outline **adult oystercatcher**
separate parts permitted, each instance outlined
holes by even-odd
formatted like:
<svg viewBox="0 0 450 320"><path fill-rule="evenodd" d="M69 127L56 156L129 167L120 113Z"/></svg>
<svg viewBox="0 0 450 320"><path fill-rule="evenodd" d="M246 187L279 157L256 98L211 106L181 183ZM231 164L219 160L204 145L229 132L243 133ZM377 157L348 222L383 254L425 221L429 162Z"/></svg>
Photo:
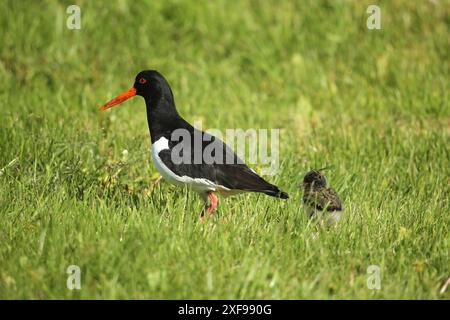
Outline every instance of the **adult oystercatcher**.
<svg viewBox="0 0 450 320"><path fill-rule="evenodd" d="M343 210L341 201L336 191L332 188L327 186L327 181L321 170L313 170L307 173L304 177L303 182L301 185L304 189L303 202L307 212L308 217L312 219L318 219L321 224L327 224L332 226L337 224L341 218L342 212Z"/></svg>
<svg viewBox="0 0 450 320"><path fill-rule="evenodd" d="M102 111L119 104L136 95L142 96L145 100L147 109L147 117L152 145L152 158L155 166L163 178L176 185L186 185L199 194L206 203L201 215L202 222L206 212L209 217L219 202L215 192L225 196L245 192L257 192L284 199L288 199L288 194L280 191L278 187L267 182L246 165L228 146L219 139L195 128L182 118L177 112L172 91L166 79L158 72L154 70L145 70L136 75L134 86L100 107ZM180 139L180 135L184 134L184 139ZM174 139L175 132L178 138Z"/></svg>

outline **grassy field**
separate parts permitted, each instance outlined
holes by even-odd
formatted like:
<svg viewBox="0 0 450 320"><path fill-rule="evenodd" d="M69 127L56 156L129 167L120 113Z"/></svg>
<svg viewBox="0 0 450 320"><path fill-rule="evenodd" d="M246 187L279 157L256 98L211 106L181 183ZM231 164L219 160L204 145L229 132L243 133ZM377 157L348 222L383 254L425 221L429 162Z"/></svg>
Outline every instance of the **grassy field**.
<svg viewBox="0 0 450 320"><path fill-rule="evenodd" d="M448 1L379 1L382 30L367 30L367 8L374 1L71 1L0 1L0 298L7 299L223 298L270 299L450 299L450 292L439 293L450 274L450 78L449 41L450 5ZM218 213L203 226L197 222L202 203L194 193L157 181L158 175L151 161L151 150L143 99L135 98L123 106L99 114L98 106L132 85L136 73L144 69L158 69L171 83L179 111L190 123L200 119L207 128L280 128L280 172L268 179L290 194L287 202L253 193L220 200ZM301 204L302 191L296 188L306 171L326 165L333 166L324 173L343 199L346 212L343 222L334 230L322 230L315 239L316 226L308 222ZM81 7L81 30L66 29L66 7L75 2ZM381 290L369 290L366 283L370 264L381 267ZM81 267L81 290L67 290L68 265Z"/></svg>

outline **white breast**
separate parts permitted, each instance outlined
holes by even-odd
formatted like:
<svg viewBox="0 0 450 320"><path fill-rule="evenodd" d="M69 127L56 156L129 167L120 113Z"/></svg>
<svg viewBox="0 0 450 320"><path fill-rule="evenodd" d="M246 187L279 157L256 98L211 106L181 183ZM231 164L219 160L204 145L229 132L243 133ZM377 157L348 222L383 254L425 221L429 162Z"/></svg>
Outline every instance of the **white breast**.
<svg viewBox="0 0 450 320"><path fill-rule="evenodd" d="M343 211L334 211L330 212L326 211L321 211L314 208L306 204L304 204L308 217L309 218L313 220L318 220L321 225L325 224L331 226L333 226L337 224L341 219Z"/></svg>
<svg viewBox="0 0 450 320"><path fill-rule="evenodd" d="M185 175L183 176L179 176L169 169L163 162L159 156L159 153L164 150L169 150L168 138L162 137L152 144L152 158L155 166L158 171L162 176L165 179L169 182L176 185L186 185L190 187L194 190L198 192L216 191L218 189L224 189L224 186L219 186L207 179L201 178L192 178Z"/></svg>

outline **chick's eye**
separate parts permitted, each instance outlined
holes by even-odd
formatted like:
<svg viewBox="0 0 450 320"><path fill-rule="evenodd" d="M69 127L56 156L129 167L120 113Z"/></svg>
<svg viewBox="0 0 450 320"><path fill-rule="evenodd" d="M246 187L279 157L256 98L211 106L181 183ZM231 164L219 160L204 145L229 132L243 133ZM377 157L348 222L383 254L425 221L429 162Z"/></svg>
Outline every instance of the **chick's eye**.
<svg viewBox="0 0 450 320"><path fill-rule="evenodd" d="M140 84L144 84L148 82L147 81L145 78L140 78L139 81Z"/></svg>

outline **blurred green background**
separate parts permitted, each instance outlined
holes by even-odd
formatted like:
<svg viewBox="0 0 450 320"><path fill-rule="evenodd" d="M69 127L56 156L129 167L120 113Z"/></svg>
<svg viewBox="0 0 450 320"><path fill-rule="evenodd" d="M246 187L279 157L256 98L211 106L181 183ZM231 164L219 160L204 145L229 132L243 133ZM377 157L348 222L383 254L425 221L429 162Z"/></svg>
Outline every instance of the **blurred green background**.
<svg viewBox="0 0 450 320"><path fill-rule="evenodd" d="M449 264L450 161L449 48L450 1L376 1L381 10L381 30L366 29L367 8L373 1L59 1L6 1L0 2L0 298L54 299L59 298L240 298L255 299L340 298L449 299L449 292L439 292L450 275ZM151 163L150 144L143 100L136 97L117 109L98 114L98 106L132 85L135 74L144 69L157 69L171 84L179 112L190 122L202 119L204 128L281 128L280 170L276 176L266 178L291 194L289 202L258 195L244 195L222 200L217 215L203 227L197 222L202 202L190 192L157 182L158 174ZM317 227L307 221L301 205L301 191L296 188L306 170L332 164L326 175L343 199L347 216L336 230L321 230L318 238L314 236ZM66 268L73 264L82 268L81 290L68 290ZM81 7L81 30L68 30L66 8L73 3ZM367 289L367 266L381 266L381 290Z"/></svg>

